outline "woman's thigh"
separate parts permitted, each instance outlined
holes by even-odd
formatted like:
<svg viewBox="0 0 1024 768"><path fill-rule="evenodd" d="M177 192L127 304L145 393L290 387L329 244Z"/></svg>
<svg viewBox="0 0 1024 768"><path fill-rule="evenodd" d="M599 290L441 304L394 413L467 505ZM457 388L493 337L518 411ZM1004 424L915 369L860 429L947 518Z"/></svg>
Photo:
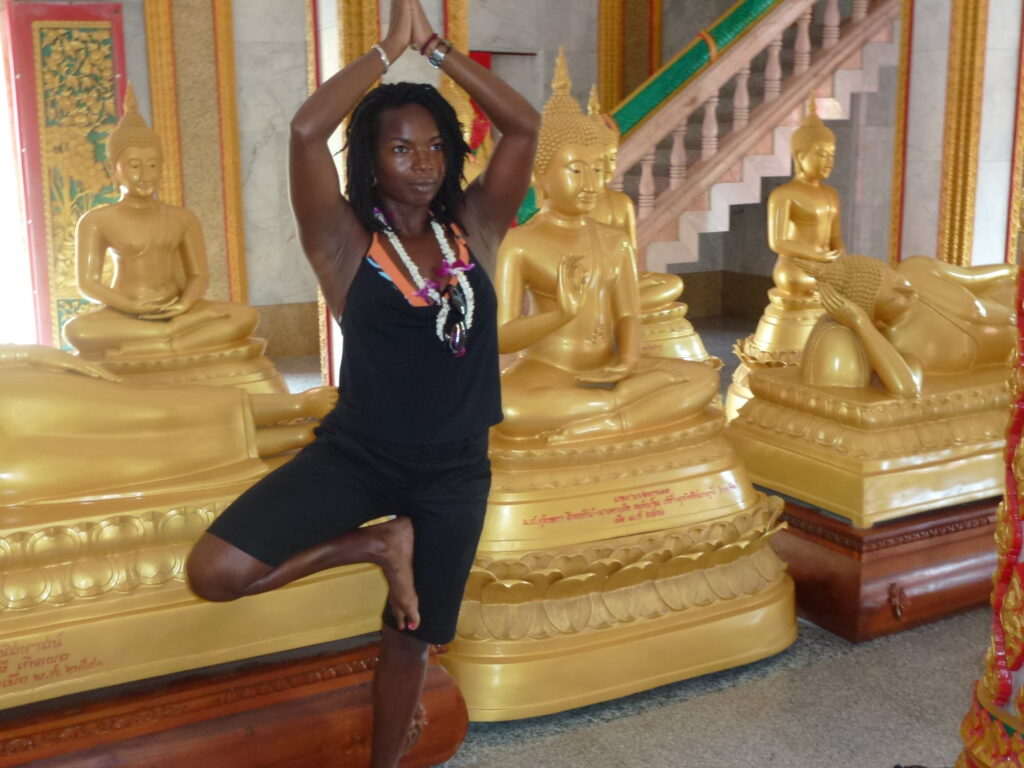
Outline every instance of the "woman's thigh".
<svg viewBox="0 0 1024 768"><path fill-rule="evenodd" d="M195 564L210 559L222 559L232 573L241 570L257 578L300 552L348 533L368 521L387 512L381 492L382 484L372 463L363 455L359 446L319 439L304 449L291 461L272 472L243 493L213 522L193 554ZM208 538L214 538L239 553L227 549Z"/></svg>

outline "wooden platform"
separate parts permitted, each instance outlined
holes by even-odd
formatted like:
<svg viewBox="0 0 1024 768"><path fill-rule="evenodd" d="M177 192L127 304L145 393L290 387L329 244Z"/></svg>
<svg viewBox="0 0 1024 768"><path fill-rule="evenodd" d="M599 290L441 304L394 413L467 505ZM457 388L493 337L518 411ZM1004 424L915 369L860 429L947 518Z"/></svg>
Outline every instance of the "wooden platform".
<svg viewBox="0 0 1024 768"><path fill-rule="evenodd" d="M370 684L380 648L374 644L339 653L283 662L255 663L244 670L218 674L203 674L176 682L156 684L149 690L97 699L90 693L0 713L0 767L30 765L40 768L150 768L197 765L207 768L362 768L369 765L371 712ZM466 705L455 684L433 652L420 707L409 735L409 748L401 763L404 768L437 765L452 756L463 741L468 723Z"/></svg>
<svg viewBox="0 0 1024 768"><path fill-rule="evenodd" d="M997 562L994 536L997 499L991 499L920 514L861 529L788 500L782 517L790 527L776 536L773 542L795 582L799 615L855 643L914 627L987 602L991 591L991 578Z"/></svg>

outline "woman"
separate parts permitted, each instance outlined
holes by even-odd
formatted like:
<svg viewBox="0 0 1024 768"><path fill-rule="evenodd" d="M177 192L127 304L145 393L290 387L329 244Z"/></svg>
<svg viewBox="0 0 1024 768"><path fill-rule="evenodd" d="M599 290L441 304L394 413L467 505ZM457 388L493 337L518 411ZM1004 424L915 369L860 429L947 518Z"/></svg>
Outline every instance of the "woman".
<svg viewBox="0 0 1024 768"><path fill-rule="evenodd" d="M321 569L357 562L374 562L382 568L390 587L382 634L382 657L374 680L373 767L396 766L422 687L429 644L452 640L459 606L481 528L490 480L486 430L501 419L493 288L479 263L494 264L497 248L528 187L540 116L520 95L434 34L418 0L393 0L388 37L317 89L293 118L290 153L290 190L301 241L330 307L346 334L339 405L323 422L316 441L291 462L242 495L195 546L187 567L192 590L208 600L228 600L269 590ZM485 172L462 193L460 182L465 147L453 109L429 86L409 84L381 85L356 106L360 96L411 44L467 91L502 134ZM355 107L348 130L347 199L341 196L327 141L343 117ZM357 528L362 522L387 514L399 516L383 525Z"/></svg>

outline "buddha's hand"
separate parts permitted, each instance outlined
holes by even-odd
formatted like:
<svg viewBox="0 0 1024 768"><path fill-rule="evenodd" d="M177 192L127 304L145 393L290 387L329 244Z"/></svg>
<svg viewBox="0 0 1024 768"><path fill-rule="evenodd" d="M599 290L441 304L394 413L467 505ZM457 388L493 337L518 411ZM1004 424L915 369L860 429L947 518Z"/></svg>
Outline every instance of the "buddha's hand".
<svg viewBox="0 0 1024 768"><path fill-rule="evenodd" d="M616 364L579 374L575 378L576 382L582 384L606 384L619 382L631 376L635 371L637 362L633 360L622 359Z"/></svg>
<svg viewBox="0 0 1024 768"><path fill-rule="evenodd" d="M434 36L434 31L428 20L419 0L409 0L411 15L411 39L413 47L422 53L429 40Z"/></svg>
<svg viewBox="0 0 1024 768"><path fill-rule="evenodd" d="M194 307L196 303L188 301L175 300L160 305L157 309L140 316L143 319L155 319L168 320L190 312Z"/></svg>
<svg viewBox="0 0 1024 768"><path fill-rule="evenodd" d="M564 315L571 319L576 317L579 312L583 299L583 294L586 283L587 274L579 268L583 255L568 254L564 256L559 264L556 294L558 305Z"/></svg>
<svg viewBox="0 0 1024 768"><path fill-rule="evenodd" d="M833 319L842 325L855 330L872 322L867 314L860 306L841 294L833 286L819 281L818 288L823 307Z"/></svg>

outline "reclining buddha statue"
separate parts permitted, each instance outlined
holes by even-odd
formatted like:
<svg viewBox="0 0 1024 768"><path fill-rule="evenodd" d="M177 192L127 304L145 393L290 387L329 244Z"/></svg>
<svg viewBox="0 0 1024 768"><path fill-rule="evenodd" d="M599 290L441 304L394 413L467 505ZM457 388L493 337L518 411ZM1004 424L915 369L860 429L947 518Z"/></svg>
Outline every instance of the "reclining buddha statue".
<svg viewBox="0 0 1024 768"><path fill-rule="evenodd" d="M162 202L157 196L163 160L160 139L139 113L131 87L126 92L124 116L107 140L107 154L112 176L121 193L120 201L88 211L79 221L76 236L77 281L81 294L102 307L71 318L62 329L66 341L87 359L104 362L108 368L141 384L162 385L185 382L242 385L254 391L286 391L282 378L262 355L267 343L251 336L260 318L252 306L204 300L209 274L202 232L197 217L187 209ZM107 258L113 260L113 278L108 285L103 278Z"/></svg>
<svg viewBox="0 0 1024 768"><path fill-rule="evenodd" d="M384 580L366 566L335 570L251 602L225 608L195 598L185 586L183 565L188 552L215 516L242 492L312 439L315 426L337 401L337 389L323 387L296 394L250 392L240 387L179 384L169 387L141 387L110 372L107 365L51 347L0 344L0 552L0 611L4 624L4 642L14 655L0 697L0 706L7 708L59 696L365 633L379 625L379 607L384 598ZM66 663L40 671L33 648L52 648Z"/></svg>
<svg viewBox="0 0 1024 768"><path fill-rule="evenodd" d="M844 255L829 263L795 258L795 265L816 280L826 314L818 320L807 341L799 365L753 372L750 381L754 396L730 425L730 433L757 482L847 518L859 528L916 512L999 495L1003 486L1002 452L1006 417L1005 385L1015 339L1014 312L1015 266L1004 265L967 268L916 255L893 267L867 256Z"/></svg>
<svg viewBox="0 0 1024 768"><path fill-rule="evenodd" d="M547 713L602 700L776 653L796 637L791 583L769 542L782 504L755 491L723 434L724 416L710 404L718 392L718 371L704 363L646 355L642 344L641 302L633 246L625 231L591 219L603 181L606 139L572 96L564 59L560 59L543 117L534 174L544 205L529 222L510 231L498 251L497 281L500 350L519 356L501 375L505 420L491 431L493 478L482 538L462 606L458 636L443 661L456 678L474 719L510 719ZM602 675L582 673L600 667Z"/></svg>
<svg viewBox="0 0 1024 768"><path fill-rule="evenodd" d="M832 172L835 155L835 137L817 115L815 98L811 96L806 117L791 137L794 172L793 179L773 190L768 199L768 245L777 256L772 275L775 285L768 293L769 302L754 333L736 344L734 350L740 360L727 394L726 413L731 420L751 395L747 382L750 370L796 364L810 332L824 311L817 293L814 278L798 265L799 260L821 263L830 261L845 253L840 227L840 199L835 189L823 182Z"/></svg>
<svg viewBox="0 0 1024 768"><path fill-rule="evenodd" d="M250 483L267 472L266 460L299 448L313 439L312 430L338 399L335 388L320 387L300 394L252 393L236 387L184 386L162 389L135 386L110 373L106 366L59 350L42 346L0 345L0 431L4 436L0 450L0 460L5 468L0 484L0 507L92 499L93 504L123 496L135 498L157 494L185 493L227 483Z"/></svg>

